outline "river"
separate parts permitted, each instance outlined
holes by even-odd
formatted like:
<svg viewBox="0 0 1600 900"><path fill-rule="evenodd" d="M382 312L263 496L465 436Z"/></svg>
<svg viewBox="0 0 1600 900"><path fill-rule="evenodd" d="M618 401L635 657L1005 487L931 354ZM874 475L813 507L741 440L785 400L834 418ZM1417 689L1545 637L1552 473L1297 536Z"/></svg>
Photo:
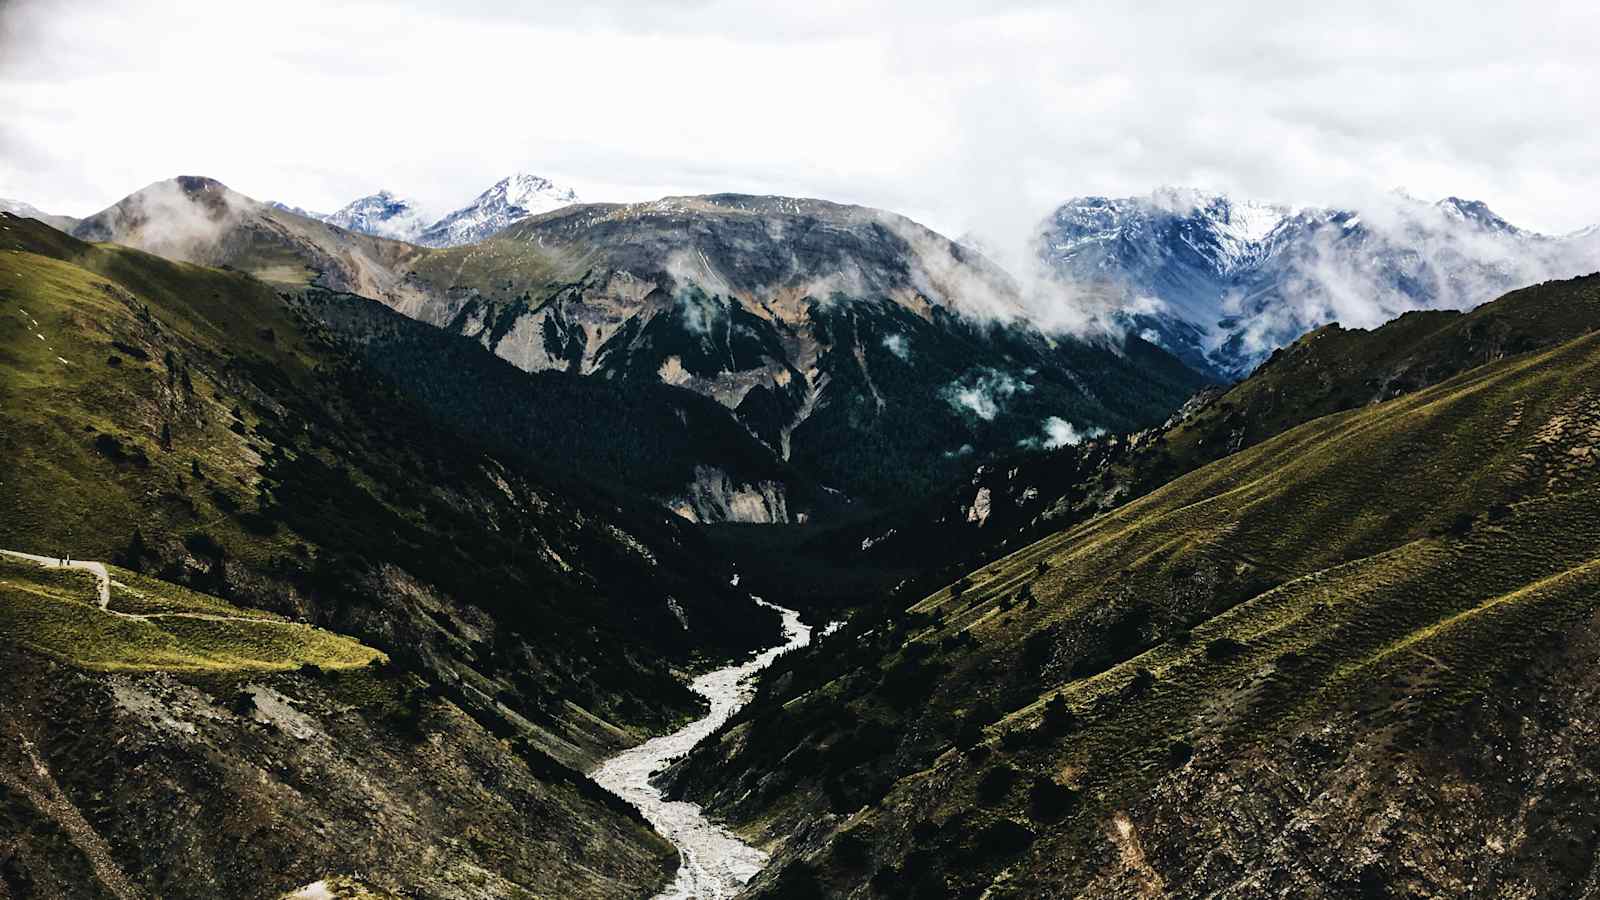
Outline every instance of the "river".
<svg viewBox="0 0 1600 900"><path fill-rule="evenodd" d="M796 612L759 600L755 601L781 612L785 641L743 663L714 670L695 679L690 687L709 701L710 713L679 730L653 739L610 758L590 774L603 787L638 807L647 821L679 849L680 867L674 880L655 900L724 900L732 897L764 866L768 854L747 844L706 817L698 803L666 800L649 779L674 760L688 753L698 742L716 730L754 694L755 675L783 652L810 643L811 628L803 624Z"/></svg>

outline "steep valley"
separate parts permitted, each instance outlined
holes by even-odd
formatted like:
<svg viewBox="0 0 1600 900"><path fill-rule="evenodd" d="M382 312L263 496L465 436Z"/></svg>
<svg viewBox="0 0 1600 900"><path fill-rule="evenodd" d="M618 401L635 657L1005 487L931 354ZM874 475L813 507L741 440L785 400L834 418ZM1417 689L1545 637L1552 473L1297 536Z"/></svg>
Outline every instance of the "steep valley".
<svg viewBox="0 0 1600 900"><path fill-rule="evenodd" d="M721 195L629 205L582 204L528 217L481 243L433 250L357 234L188 179L84 222L90 244L32 220L0 213L1 549L107 562L104 591L94 573L0 555L0 664L13 687L0 714L0 896L693 897L1560 896L1595 890L1597 777L1590 747L1599 608L1600 276L1532 285L1468 312L1414 311L1370 331L1329 324L1288 343L1237 384L1218 386L1138 336L1048 334L1011 315L1018 289L980 256L885 213L812 201Z"/></svg>

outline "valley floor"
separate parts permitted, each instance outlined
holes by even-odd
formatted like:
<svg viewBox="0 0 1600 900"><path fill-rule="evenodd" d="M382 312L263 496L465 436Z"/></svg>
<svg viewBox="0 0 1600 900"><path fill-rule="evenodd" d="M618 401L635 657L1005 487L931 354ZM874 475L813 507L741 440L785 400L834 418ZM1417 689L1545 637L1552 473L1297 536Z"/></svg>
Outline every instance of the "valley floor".
<svg viewBox="0 0 1600 900"><path fill-rule="evenodd" d="M720 668L696 678L691 688L710 702L708 714L679 730L650 740L610 758L590 774L598 784L639 808L648 822L680 850L680 867L673 883L657 897L661 900L721 900L732 897L764 866L768 854L748 845L725 828L708 819L698 804L686 801L669 801L650 779L720 727L753 695L755 676L781 654L809 644L812 629L801 622L797 612L773 606L783 614L784 642L742 663Z"/></svg>

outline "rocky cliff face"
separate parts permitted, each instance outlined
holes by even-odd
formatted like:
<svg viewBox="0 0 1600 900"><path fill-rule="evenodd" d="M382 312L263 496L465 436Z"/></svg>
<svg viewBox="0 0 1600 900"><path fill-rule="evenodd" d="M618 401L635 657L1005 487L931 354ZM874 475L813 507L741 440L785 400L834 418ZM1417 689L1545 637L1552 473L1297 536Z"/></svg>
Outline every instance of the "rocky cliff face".
<svg viewBox="0 0 1600 900"><path fill-rule="evenodd" d="M208 179L185 178L152 186L80 225L82 237L126 243L186 261L235 267L285 287L314 285L374 298L400 312L471 339L527 372L560 371L627 385L676 386L712 399L762 444L767 466L788 466L795 475L784 487L789 515L849 502L898 502L959 475L974 459L1042 443L1063 429L1123 431L1157 423L1204 379L1140 337L1111 332L1078 335L1046 333L1028 323L1016 284L983 257L893 213L810 200L734 195L676 198L630 206L579 204L523 220L476 244L433 251L348 231L249 200ZM710 446L702 463L728 471L739 486L764 481L737 476ZM801 494L830 498L827 503L797 502ZM714 503L695 515L720 515Z"/></svg>
<svg viewBox="0 0 1600 900"><path fill-rule="evenodd" d="M812 200L716 194L631 205L578 205L519 223L482 245L422 262L409 278L436 298L405 312L470 337L526 370L556 369L630 382L668 383L717 399L775 454L851 497L873 499L919 490L957 471L962 458L1043 440L1053 419L1087 430L1147 424L1177 404L1201 379L1137 337L1048 335L1026 323L1017 285L981 256L897 215Z"/></svg>
<svg viewBox="0 0 1600 900"><path fill-rule="evenodd" d="M669 502L669 508L686 519L696 522L724 522L770 524L805 521L803 512L791 520L782 485L767 481L756 484L734 484L723 471L709 467L698 467L695 478L681 499Z"/></svg>

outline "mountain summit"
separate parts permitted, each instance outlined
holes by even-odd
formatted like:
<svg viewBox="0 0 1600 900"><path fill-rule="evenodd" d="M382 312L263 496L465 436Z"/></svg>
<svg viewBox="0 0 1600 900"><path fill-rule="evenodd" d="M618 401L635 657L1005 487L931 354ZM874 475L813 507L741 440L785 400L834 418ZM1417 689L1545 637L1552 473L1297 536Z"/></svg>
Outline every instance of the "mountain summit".
<svg viewBox="0 0 1600 900"><path fill-rule="evenodd" d="M445 247L477 242L521 220L579 202L576 193L570 189L561 187L542 177L525 173L517 173L503 179L481 194L470 204L449 214L418 234L415 241L426 246Z"/></svg>
<svg viewBox="0 0 1600 900"><path fill-rule="evenodd" d="M387 190L381 190L377 193L358 199L323 219L330 224L375 236L413 242L428 228L431 218L411 200L399 197Z"/></svg>

